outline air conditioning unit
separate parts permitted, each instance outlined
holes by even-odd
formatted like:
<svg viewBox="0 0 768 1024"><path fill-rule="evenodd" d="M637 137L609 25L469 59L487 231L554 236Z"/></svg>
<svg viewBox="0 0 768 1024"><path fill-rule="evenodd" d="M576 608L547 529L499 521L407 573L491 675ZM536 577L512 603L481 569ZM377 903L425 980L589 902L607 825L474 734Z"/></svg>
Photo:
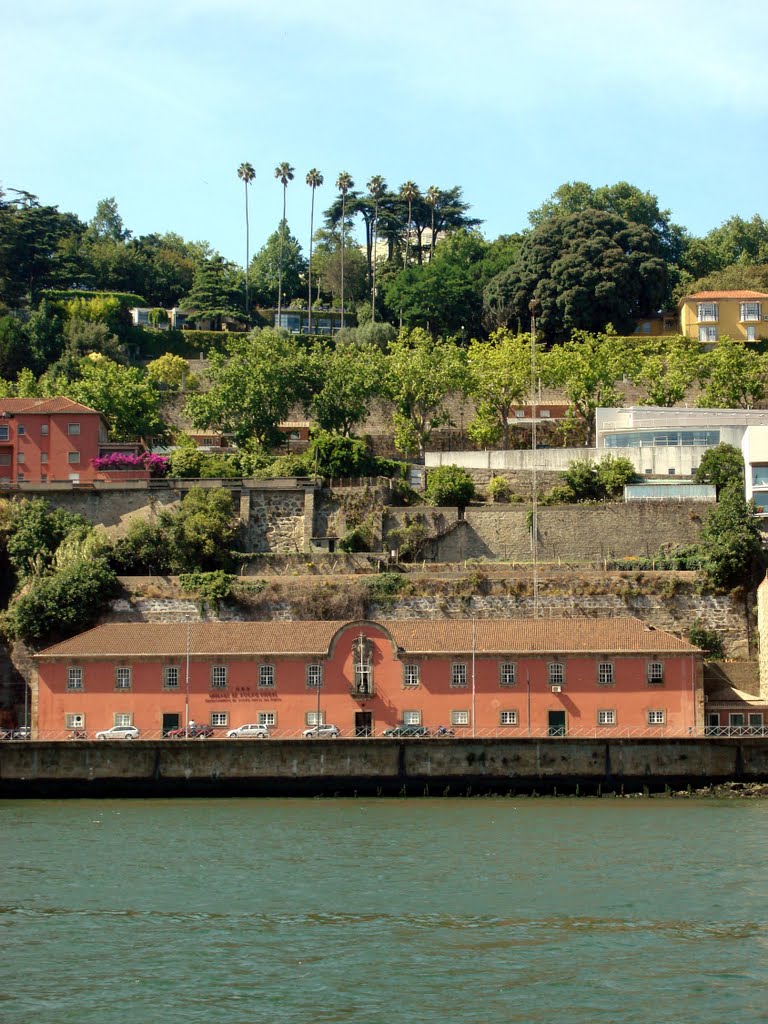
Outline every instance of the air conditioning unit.
<svg viewBox="0 0 768 1024"><path fill-rule="evenodd" d="M562 691L562 686L558 684L553 684L551 687L551 692L554 693L561 693Z"/></svg>

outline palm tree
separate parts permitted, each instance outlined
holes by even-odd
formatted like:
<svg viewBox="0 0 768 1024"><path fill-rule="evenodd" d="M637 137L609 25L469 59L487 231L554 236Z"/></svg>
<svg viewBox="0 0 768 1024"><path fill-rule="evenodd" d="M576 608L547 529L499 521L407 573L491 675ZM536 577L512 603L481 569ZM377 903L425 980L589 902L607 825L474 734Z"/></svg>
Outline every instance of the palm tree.
<svg viewBox="0 0 768 1024"><path fill-rule="evenodd" d="M414 200L420 195L417 185L411 181L407 181L401 187L399 193L401 199L407 202L408 206L408 220L406 234L406 246L404 260L404 268L407 267L409 252L409 246L412 217L412 208Z"/></svg>
<svg viewBox="0 0 768 1024"><path fill-rule="evenodd" d="M341 328L344 328L345 305L344 304L344 261L345 239L345 221L346 197L349 190L354 187L354 182L349 173L344 171L339 174L336 183L336 188L340 191L342 202L341 225Z"/></svg>
<svg viewBox="0 0 768 1024"><path fill-rule="evenodd" d="M429 187L425 195L425 199L431 210L431 225L430 248L430 263L434 257L435 244L435 208L441 194L440 189L433 185Z"/></svg>
<svg viewBox="0 0 768 1024"><path fill-rule="evenodd" d="M379 175L374 175L367 184L368 191L374 202L373 237L373 246L374 248L372 270L372 285L371 289L372 303L372 322L375 322L376 273L376 255L377 229L379 201L386 192L386 183L383 177Z"/></svg>
<svg viewBox="0 0 768 1024"><path fill-rule="evenodd" d="M245 311L247 317L249 310L249 223L248 188L250 184L255 178L255 171L252 165L248 162L244 162L238 168L237 172L238 178L244 182L245 192L246 243L245 284Z"/></svg>
<svg viewBox="0 0 768 1024"><path fill-rule="evenodd" d="M313 168L306 174L306 182L310 187L312 191L311 209L310 232L308 272L308 335L311 335L312 323L312 285L311 281L312 259L313 227L315 190L322 185L324 180L323 176L317 169Z"/></svg>
<svg viewBox="0 0 768 1024"><path fill-rule="evenodd" d="M283 186L283 212L281 224L279 268L278 311L278 326L281 326L282 300L283 249L286 219L286 200L287 184L294 179L294 168L287 162L283 162L275 168L275 178L279 179Z"/></svg>

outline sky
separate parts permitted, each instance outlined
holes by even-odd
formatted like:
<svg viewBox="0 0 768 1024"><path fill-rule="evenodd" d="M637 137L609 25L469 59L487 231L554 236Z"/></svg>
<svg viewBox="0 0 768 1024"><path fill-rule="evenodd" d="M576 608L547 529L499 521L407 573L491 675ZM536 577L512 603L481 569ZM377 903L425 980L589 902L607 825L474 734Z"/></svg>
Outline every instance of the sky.
<svg viewBox="0 0 768 1024"><path fill-rule="evenodd" d="M0 0L0 187L26 189L50 204L90 220L100 198L115 196L126 227L136 235L174 230L189 240L206 240L227 258L242 264L245 258L244 191L236 167L249 160L257 174L249 192L252 254L279 224L283 193L274 168L286 159L297 172L287 194L287 222L306 250L308 244L311 191L304 181L309 168L318 168L326 180L317 193L315 226L334 197L338 172L348 171L360 189L377 173L394 189L410 178L423 189L460 185L487 239L527 227L527 215L565 181L583 180L597 186L625 180L656 195L675 221L699 236L732 216L768 215L765 192L768 158L768 5L758 0L402 0L368 4L346 0L152 0L115 4L107 0L37 0L29 4Z"/></svg>

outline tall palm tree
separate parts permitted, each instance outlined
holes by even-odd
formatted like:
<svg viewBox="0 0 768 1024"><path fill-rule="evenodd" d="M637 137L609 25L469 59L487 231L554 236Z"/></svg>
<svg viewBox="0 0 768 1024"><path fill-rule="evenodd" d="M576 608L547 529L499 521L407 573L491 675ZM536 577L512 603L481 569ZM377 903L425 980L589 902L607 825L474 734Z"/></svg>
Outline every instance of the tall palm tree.
<svg viewBox="0 0 768 1024"><path fill-rule="evenodd" d="M418 187L413 181L406 181L401 187L399 193L401 199L407 202L408 206L408 220L406 232L406 246L404 260L404 268L407 267L409 252L409 247L412 218L412 208L414 200L420 195Z"/></svg>
<svg viewBox="0 0 768 1024"><path fill-rule="evenodd" d="M386 183L383 177L379 175L374 175L367 184L367 188L371 197L374 201L373 238L373 246L374 250L373 254L372 275L371 299L372 307L372 322L375 322L376 273L376 258L377 254L376 250L377 236L379 201L386 192Z"/></svg>
<svg viewBox="0 0 768 1024"><path fill-rule="evenodd" d="M249 220L248 187L255 178L255 171L252 165L248 162L244 162L238 168L237 172L238 178L244 182L245 192L246 245L245 282L245 311L247 317L249 310L249 264L250 260L249 251Z"/></svg>
<svg viewBox="0 0 768 1024"><path fill-rule="evenodd" d="M434 257L435 244L435 208L441 194L440 189L433 185L429 187L425 195L425 199L431 210L431 225L430 248L430 263Z"/></svg>
<svg viewBox="0 0 768 1024"><path fill-rule="evenodd" d="M286 220L286 200L287 184L294 179L294 168L287 162L283 162L275 168L275 178L279 179L283 186L283 211L281 225L280 245L279 270L278 313L278 327L281 323L282 305L283 251Z"/></svg>
<svg viewBox="0 0 768 1024"><path fill-rule="evenodd" d="M317 169L313 168L306 174L306 183L312 189L311 210L309 251L308 270L308 335L311 335L312 325L312 281L311 277L312 265L313 227L314 210L315 190L322 185L324 180L323 176Z"/></svg>
<svg viewBox="0 0 768 1024"><path fill-rule="evenodd" d="M336 188L340 191L342 202L341 225L341 328L344 328L345 307L344 302L344 262L345 240L345 221L346 197L349 190L354 187L354 182L348 172L343 171L339 175L336 182Z"/></svg>

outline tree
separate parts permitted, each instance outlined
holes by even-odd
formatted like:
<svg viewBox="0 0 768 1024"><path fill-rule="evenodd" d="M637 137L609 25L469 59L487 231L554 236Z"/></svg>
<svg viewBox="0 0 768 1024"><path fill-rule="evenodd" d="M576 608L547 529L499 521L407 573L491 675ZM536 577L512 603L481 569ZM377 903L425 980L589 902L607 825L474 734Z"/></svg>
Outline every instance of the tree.
<svg viewBox="0 0 768 1024"><path fill-rule="evenodd" d="M647 395L642 404L666 407L670 407L684 400L689 388L697 380L699 373L700 347L697 340L678 336L658 347L654 346L651 351L641 354L638 362L637 369L632 378L634 383L644 388Z"/></svg>
<svg viewBox="0 0 768 1024"><path fill-rule="evenodd" d="M423 234L428 227L432 230L429 248L431 259L434 255L437 237L460 230L469 230L477 227L482 223L479 219L466 216L470 205L463 201L461 188L457 186L444 190L432 185L425 195L417 195L414 199L411 214L411 220L416 239L417 263L422 264L424 251Z"/></svg>
<svg viewBox="0 0 768 1024"><path fill-rule="evenodd" d="M190 313L194 319L210 320L213 330L220 329L223 319L238 319L240 315L237 303L238 284L232 273L233 267L219 255L206 260L196 268L191 292L180 302L180 307Z"/></svg>
<svg viewBox="0 0 768 1024"><path fill-rule="evenodd" d="M336 183L336 187L340 192L342 204L341 219L341 328L344 329L345 313L344 286L344 265L345 243L346 211L346 200L349 190L354 187L354 181L348 172L344 171L339 174Z"/></svg>
<svg viewBox="0 0 768 1024"><path fill-rule="evenodd" d="M649 310L659 309L667 288L667 271L658 239L648 227L624 219L615 214L588 208L583 212L545 220L523 241L519 257L513 266L490 281L485 290L484 304L489 317L498 317L499 310L508 313L507 318L526 324L531 300L540 302L539 328L547 341L557 339L575 329L601 331L610 323L625 333L632 332L636 319Z"/></svg>
<svg viewBox="0 0 768 1024"><path fill-rule="evenodd" d="M54 378L47 381L49 395L62 394L102 413L107 421L111 440L118 441L133 441L137 439L154 437L164 432L165 426L159 414L159 395L142 368L123 366L103 356L95 358L84 357L80 362L78 377L70 381Z"/></svg>
<svg viewBox="0 0 768 1024"><path fill-rule="evenodd" d="M283 210L281 222L280 249L279 275L278 294L278 324L282 325L282 285L283 263L283 246L286 222L286 209L287 187L288 183L294 179L294 169L288 162L284 161L275 168L275 178L279 179L283 187Z"/></svg>
<svg viewBox="0 0 768 1024"><path fill-rule="evenodd" d="M233 433L239 446L252 441L262 445L280 441L277 425L288 416L292 404L306 396L308 373L306 357L293 339L280 330L267 328L253 331L248 337L232 337L228 339L223 353L212 354L208 371L210 387L207 392L189 396L185 410L195 427L221 429Z"/></svg>
<svg viewBox="0 0 768 1024"><path fill-rule="evenodd" d="M365 257L358 247L346 241L346 250L339 247L317 249L313 259L313 267L318 290L325 295L331 296L334 303L339 302L343 284L345 295L344 304L348 304L350 300L362 300L366 295L366 284L367 270Z"/></svg>
<svg viewBox="0 0 768 1024"><path fill-rule="evenodd" d="M364 439L341 435L325 430L321 430L314 433L308 449L308 456L320 475L329 479L370 476L376 472L376 461Z"/></svg>
<svg viewBox="0 0 768 1024"><path fill-rule="evenodd" d="M420 197L420 193L417 185L413 182L409 180L401 185L399 193L400 198L407 203L408 211L408 218L406 228L406 232L404 262L404 268L408 264L413 204L416 199Z"/></svg>
<svg viewBox="0 0 768 1024"><path fill-rule="evenodd" d="M749 408L765 397L768 368L765 355L761 355L739 342L723 336L716 344L712 350L701 355L699 364L700 382L703 390L696 403L700 408Z"/></svg>
<svg viewBox="0 0 768 1024"><path fill-rule="evenodd" d="M150 382L162 385L172 391L177 391L182 388L191 376L188 362L180 356L168 352L147 364L147 374Z"/></svg>
<svg viewBox="0 0 768 1024"><path fill-rule="evenodd" d="M435 208L440 196L440 190L434 185L428 188L425 194L424 198L429 207L431 212L430 235L430 263L434 256L435 244L436 240L435 233Z"/></svg>
<svg viewBox="0 0 768 1024"><path fill-rule="evenodd" d="M472 339L467 356L467 390L475 402L478 414L468 429L471 438L482 445L493 445L502 437L504 449L509 448L510 436L509 420L514 406L520 404L530 394L535 383L532 378L531 341L529 335L513 335L505 328L492 333L487 343Z"/></svg>
<svg viewBox="0 0 768 1024"><path fill-rule="evenodd" d="M158 517L161 530L167 544L171 573L228 569L231 559L229 549L235 538L238 521L234 513L231 493L227 490L192 488L184 497L177 512L164 509Z"/></svg>
<svg viewBox="0 0 768 1024"><path fill-rule="evenodd" d="M131 232L125 229L115 197L104 198L98 202L94 218L88 223L87 236L90 240L108 240L112 242L124 243L130 238Z"/></svg>
<svg viewBox="0 0 768 1024"><path fill-rule="evenodd" d="M245 308L246 316L249 312L249 285L248 274L250 262L249 227L249 215L248 192L249 186L255 178L255 171L252 165L248 162L244 162L238 167L237 174L239 179L244 182L245 196L246 243L245 282Z"/></svg>
<svg viewBox="0 0 768 1024"><path fill-rule="evenodd" d="M373 254L372 261L369 248L369 263L371 267L371 320L375 322L376 283L377 251L378 218L380 201L385 194L387 187L385 179L379 175L374 175L367 184L368 191L374 204L374 211L372 227L372 236Z"/></svg>
<svg viewBox="0 0 768 1024"><path fill-rule="evenodd" d="M316 168L312 168L307 174L306 179L306 183L311 189L311 202L310 235L308 269L308 334L312 334L312 264L314 208L315 194L316 189L322 185L324 180L323 176Z"/></svg>
<svg viewBox="0 0 768 1024"><path fill-rule="evenodd" d="M422 454L433 429L450 421L445 406L446 397L463 384L464 366L458 349L452 343L432 339L426 331L417 328L411 331L402 331L395 342L391 343L387 359L385 389L397 408L394 415L395 433L395 446L406 455Z"/></svg>
<svg viewBox="0 0 768 1024"><path fill-rule="evenodd" d="M455 465L444 465L429 470L425 491L425 497L430 504L437 506L454 506L463 507L467 505L475 495L475 486L473 480L466 470Z"/></svg>
<svg viewBox="0 0 768 1024"><path fill-rule="evenodd" d="M262 248L253 258L250 275L256 302L264 306L278 308L283 300L289 301L301 294L302 282L306 267L299 242L291 233L287 224L281 223L276 231L271 234Z"/></svg>
<svg viewBox="0 0 768 1024"><path fill-rule="evenodd" d="M91 524L81 515L54 508L43 497L14 503L11 509L9 532L6 548L9 562L18 579L23 579L31 575L44 573L50 569L57 550L64 540L73 535L81 537L92 530Z"/></svg>
<svg viewBox="0 0 768 1024"><path fill-rule="evenodd" d="M743 488L744 482L744 459L741 450L727 443L721 443L705 451L694 474L694 482L704 484L712 484L716 487L718 495L726 487L733 485Z"/></svg>
<svg viewBox="0 0 768 1024"><path fill-rule="evenodd" d="M733 483L721 492L718 502L708 513L700 534L699 545L706 558L704 570L710 583L718 589L725 589L738 586L750 586L758 571L762 571L765 559L760 532L754 513L754 504L746 502L741 485Z"/></svg>
<svg viewBox="0 0 768 1024"><path fill-rule="evenodd" d="M322 429L349 435L354 427L366 417L372 397L380 393L385 360L380 349L374 345L346 343L337 339L335 347L318 345L312 354L313 379L312 396L308 408L312 417Z"/></svg>
<svg viewBox="0 0 768 1024"><path fill-rule="evenodd" d="M0 376L10 378L14 377L33 360L27 334L22 324L16 317L9 315L0 317Z"/></svg>
<svg viewBox="0 0 768 1024"><path fill-rule="evenodd" d="M587 443L590 447L594 442L595 414L597 408L623 405L623 397L614 384L621 378L628 363L627 347L613 334L598 335L583 331L575 331L571 339L563 345L555 348L542 360L544 372L552 383L562 388L575 411L584 422L587 432Z"/></svg>

